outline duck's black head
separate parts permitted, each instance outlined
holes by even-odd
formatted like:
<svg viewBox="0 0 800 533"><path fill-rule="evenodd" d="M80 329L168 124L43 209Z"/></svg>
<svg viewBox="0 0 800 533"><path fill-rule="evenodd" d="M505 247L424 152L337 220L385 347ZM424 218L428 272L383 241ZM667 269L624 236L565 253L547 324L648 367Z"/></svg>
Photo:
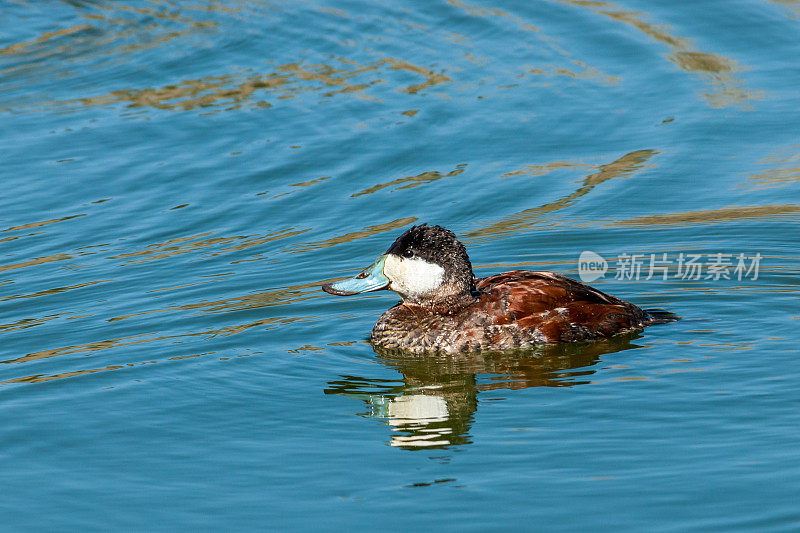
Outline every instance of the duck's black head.
<svg viewBox="0 0 800 533"><path fill-rule="evenodd" d="M465 249L452 232L440 226L423 224L412 227L402 234L376 262L354 278L323 286L324 290L333 294L345 295L387 288L400 294L404 301L418 304L436 302L460 296L469 296L474 287L474 280L471 263Z"/></svg>
<svg viewBox="0 0 800 533"><path fill-rule="evenodd" d="M394 273L398 283L409 287L437 285L435 280L442 278L435 291L439 296L464 292L469 293L474 287L474 280L471 263L464 246L456 237L454 233L438 225L422 224L411 228L401 235L386 252L389 257L384 271L392 278ZM414 293L427 292L417 289Z"/></svg>

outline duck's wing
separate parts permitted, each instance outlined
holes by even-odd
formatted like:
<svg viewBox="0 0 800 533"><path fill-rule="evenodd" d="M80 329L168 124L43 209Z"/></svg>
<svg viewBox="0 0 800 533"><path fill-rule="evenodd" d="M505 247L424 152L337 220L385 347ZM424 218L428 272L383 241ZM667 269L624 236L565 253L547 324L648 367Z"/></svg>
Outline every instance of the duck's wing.
<svg viewBox="0 0 800 533"><path fill-rule="evenodd" d="M495 324L515 324L522 328L539 330L548 342L555 342L605 337L645 326L647 314L636 306L565 276L549 272L538 272L517 270L476 280L476 289L482 293L482 300L496 319Z"/></svg>

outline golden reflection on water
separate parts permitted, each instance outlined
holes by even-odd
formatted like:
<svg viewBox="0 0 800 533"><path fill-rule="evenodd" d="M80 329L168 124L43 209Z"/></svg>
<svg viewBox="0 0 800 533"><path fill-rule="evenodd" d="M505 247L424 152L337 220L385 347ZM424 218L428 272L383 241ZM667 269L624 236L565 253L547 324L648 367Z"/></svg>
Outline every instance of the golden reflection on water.
<svg viewBox="0 0 800 533"><path fill-rule="evenodd" d="M36 351L0 362L6 364L18 364L67 355L93 355L97 352L127 346L160 341L180 342L183 338L226 336L237 334L257 327L266 330L296 322L316 320L314 316L271 316L263 319L215 328L171 335L160 335L154 331L121 337ZM241 250L279 239L297 236L310 230L289 228L264 235L224 237L210 237L210 232L178 237L151 244L139 250L108 256L108 259L126 260L123 265L158 259L163 259L216 246L212 255ZM137 312L108 318L109 323L158 313L198 310L209 313L223 313L283 305L326 296L318 290L321 282L315 281L251 294ZM399 219L322 241L309 242L283 251L297 253L336 245L406 226L416 220L412 217ZM47 296L111 281L107 279L56 287L27 294L15 294L3 296L0 301ZM117 364L96 369L65 372L49 375L40 374L11 379L5 382L40 382L120 368ZM0 333L30 328L63 316L56 314L35 318L24 318L8 324L0 324ZM24 268L44 263L74 258L68 254L56 254L0 267L0 271ZM75 217L65 218L16 226L5 231L35 227ZM173 290L200 284L189 283L160 289ZM308 186L320 180L293 184L299 187ZM209 277L231 274L225 273Z"/></svg>
<svg viewBox="0 0 800 533"><path fill-rule="evenodd" d="M306 92L317 91L321 86L337 89L321 93L325 98L339 94L352 93L369 100L379 101L363 91L369 87L386 80L376 78L360 83L351 83L350 80L366 73L376 73L382 68L406 71L424 78L422 82L398 88L402 92L414 94L431 87L453 81L444 74L396 58L383 58L370 64L364 65L341 57L333 58L344 66L338 67L327 64L305 64L297 62L278 65L273 72L265 74L228 74L190 79L158 88L140 88L116 90L102 95L55 103L64 105L77 104L88 106L101 106L127 102L130 107L152 107L165 110L187 110L224 104L229 109L237 109L242 104L253 100L256 106L271 107L270 103L263 99L274 92L277 99L290 98Z"/></svg>
<svg viewBox="0 0 800 533"><path fill-rule="evenodd" d="M743 87L743 81L734 76L734 73L747 69L733 60L721 55L697 49L689 39L671 34L667 26L645 23L643 13L629 11L611 2L596 0L557 0L562 3L591 10L612 20L626 24L638 30L655 41L667 45L671 51L666 57L683 71L698 75L711 85L712 92L703 94L709 106L719 108L745 104L750 101L764 98L764 92Z"/></svg>
<svg viewBox="0 0 800 533"><path fill-rule="evenodd" d="M345 234L328 239L302 244L287 250L295 253L306 252L317 249L325 248L378 234L379 233L404 227L417 221L417 217L407 217L380 224L366 227L365 229Z"/></svg>
<svg viewBox="0 0 800 533"><path fill-rule="evenodd" d="M109 365L101 368L85 369L63 372L52 374L38 374L9 379L0 382L1 383L39 383L96 373L100 372L118 370L123 368L132 367L157 363L159 361L145 361L137 363L130 363L115 365ZM167 361L175 361L184 359L201 357L208 355L212 355L217 352L205 352L205 353L176 356L167 358ZM226 357L221 359L230 359L230 357ZM238 355L241 357L246 355Z"/></svg>
<svg viewBox="0 0 800 533"><path fill-rule="evenodd" d="M529 32L539 33L539 29L522 18L507 11L497 9L478 6L474 4L470 4L461 0L447 0L447 3L454 7L461 9L469 15L476 17L499 17L504 18L518 25L519 29Z"/></svg>
<svg viewBox="0 0 800 533"><path fill-rule="evenodd" d="M351 18L349 14L346 11L339 9L320 7L316 7L319 12L331 14L344 18L349 19Z"/></svg>
<svg viewBox="0 0 800 533"><path fill-rule="evenodd" d="M89 24L76 25L58 30L43 33L40 37L29 41L24 41L0 48L0 54L6 54L6 55L23 53L33 46L61 37L88 30L92 28Z"/></svg>
<svg viewBox="0 0 800 533"><path fill-rule="evenodd" d="M502 177L511 177L524 175L535 176L545 175L555 170L567 168L595 168L590 165L566 161L556 161L551 163L541 164L530 164L521 169L503 174Z"/></svg>
<svg viewBox="0 0 800 533"><path fill-rule="evenodd" d="M28 229L39 228L51 224L86 216L86 214L78 214L60 218L24 224L6 228L0 231L0 234L8 232L13 232ZM20 235L12 235L0 238L0 243L12 241L20 238L40 235L42 232L36 232L32 233L28 233Z"/></svg>
<svg viewBox="0 0 800 533"><path fill-rule="evenodd" d="M67 291L107 282L112 280L98 280L67 286L57 287L28 294L17 294L0 297L0 301L4 301L27 298L33 298L66 292Z"/></svg>
<svg viewBox="0 0 800 533"><path fill-rule="evenodd" d="M85 216L86 216L85 212L84 214L80 214L62 217L60 218L37 222L24 224L7 228L0 230L0 232L19 231L19 230L37 228L47 225Z"/></svg>
<svg viewBox="0 0 800 533"><path fill-rule="evenodd" d="M235 245L223 248L211 254L215 255L243 250L271 242L300 235L311 229L295 230L293 227L262 235L202 238L211 235L211 231L189 236L176 237L163 242L150 244L141 250L110 256L109 259L128 259L127 264L135 264L193 252L207 247L235 243Z"/></svg>
<svg viewBox="0 0 800 533"><path fill-rule="evenodd" d="M793 14L787 15L791 18L800 19L800 0L768 0L783 7L789 10Z"/></svg>
<svg viewBox="0 0 800 533"><path fill-rule="evenodd" d="M61 261L74 258L73 256L62 253L44 256L12 264L0 265L0 272L42 264L52 262Z"/></svg>
<svg viewBox="0 0 800 533"><path fill-rule="evenodd" d="M221 101L229 105L247 100L257 90L265 90L283 85L288 78L274 74L266 76L255 76L241 80L232 75L212 76L186 80L160 88L132 89L118 90L102 95L57 103L64 104L81 104L85 106L99 106L125 102L129 103L130 107L153 107L166 110L189 110L199 107L209 106ZM260 101L255 104L268 107L269 103Z"/></svg>
<svg viewBox="0 0 800 533"><path fill-rule="evenodd" d="M325 176L327 177L322 177L311 180L304 182L295 183L290 185L290 186L295 187L307 187L318 183L332 178L329 176Z"/></svg>
<svg viewBox="0 0 800 533"><path fill-rule="evenodd" d="M385 57L363 64L348 58L331 56L331 62L307 64L301 60L277 65L272 72L260 73L251 70L188 79L160 87L135 87L111 91L105 94L55 102L59 105L101 106L126 103L131 107L150 107L167 110L189 110L208 107L236 109L244 104L270 108L270 97L277 99L290 98L302 93L330 88L323 97L350 92L364 99L379 100L366 92L374 84L391 82L380 75L381 71L404 71L420 77L421 82L397 87L398 91L415 94L435 86L451 83L453 79L444 72L397 57ZM196 32L214 30L218 26L217 22L195 18L192 12L218 11L234 13L242 8L229 8L222 4L176 6L156 1L149 6L129 5L122 3L91 5L95 12L79 14L88 22L44 33L37 38L8 45L0 50L3 55L37 54L42 57L58 55L75 56L73 49L86 50L119 62L130 53L154 48ZM644 14L626 10L610 2L590 0L558 0L567 5L591 10L616 22L627 24L670 49L667 58L684 71L699 75L711 85L712 91L704 96L711 107L738 105L763 97L763 92L746 89L734 74L745 69L732 59L696 48L688 38L672 35L667 27L644 22ZM534 35L555 53L565 58L569 65L547 65L528 68L526 72L539 75L560 76L617 84L621 80L583 61L570 57L570 52L559 47L558 40L543 35L537 27L511 12L457 0L448 0L448 4L474 17L499 17ZM450 33L441 38L469 47L470 36ZM318 8L318 12L341 17L350 17L347 13L338 9ZM414 23L395 20L427 36L431 30ZM466 49L463 54L476 64L490 64L492 59L478 59ZM5 71L29 68L36 62L30 61ZM80 60L86 60L84 51Z"/></svg>
<svg viewBox="0 0 800 533"><path fill-rule="evenodd" d="M720 222L750 218L767 218L784 215L792 215L800 212L800 206L792 204L784 205L749 206L741 207L731 207L701 211L692 211L659 215L648 215L614 222L613 225L626 226L640 226L645 227L677 224L682 225L715 222Z"/></svg>
<svg viewBox="0 0 800 533"><path fill-rule="evenodd" d="M534 68L529 70L530 74L556 76L564 76L576 79L584 79L592 81L596 81L608 85L616 85L623 81L619 77L606 74L600 70L582 61L570 59L569 62L583 70L577 72L574 70L563 67L551 66L544 68Z"/></svg>
<svg viewBox="0 0 800 533"><path fill-rule="evenodd" d="M563 66L549 65L527 69L527 72L535 75L564 76L576 79L584 79L612 85L616 85L622 80L618 77L609 75L583 61L571 58L570 53L556 44L557 40L543 34L538 27L507 11L470 4L461 0L447 0L448 4L462 10L470 16L485 18L492 17L500 17L516 24L518 28L524 31L533 33L547 46L555 53L566 58L573 68L567 68ZM481 67L491 62L485 58L476 58L471 52L464 52L467 59ZM577 66L581 71L572 70Z"/></svg>
<svg viewBox="0 0 800 533"><path fill-rule="evenodd" d="M122 346L126 346L166 339L172 337L153 337L154 333L145 333L136 335L105 340L94 342L44 350L34 352L12 359L0 361L0 364L22 363L32 361L54 357L67 354L83 354ZM140 337L147 337L143 339Z"/></svg>
<svg viewBox="0 0 800 533"><path fill-rule="evenodd" d="M315 281L310 283L299 284L253 294L180 305L166 308L139 312L108 318L109 322L124 320L134 317L175 311L196 310L201 310L212 313L217 313L270 307L292 303L325 296L319 289L320 282ZM231 329L238 331L241 326L233 326L219 330L213 330L212 333L218 334ZM244 329L259 325L261 323L249 323Z"/></svg>
<svg viewBox="0 0 800 533"><path fill-rule="evenodd" d="M507 11L503 11L495 8L491 8L483 7L468 3L461 0L447 0L447 3L453 6L463 10L469 15L479 17L496 16L505 17L509 17L510 15Z"/></svg>
<svg viewBox="0 0 800 533"><path fill-rule="evenodd" d="M536 224L546 215L572 205L575 200L587 194L596 186L613 178L629 176L642 169L652 167L645 164L658 152L654 150L638 150L627 154L610 163L598 166L598 171L585 177L582 185L572 193L557 200L537 207L521 211L483 228L467 232L468 242L476 242L482 238L518 232L531 228ZM522 170L503 175L508 176L524 174L540 175L559 168L576 167L583 165L561 162L557 162L544 165L530 165Z"/></svg>
<svg viewBox="0 0 800 533"><path fill-rule="evenodd" d="M91 9L113 12L111 16L99 12L79 14L88 22L44 33L35 39L12 44L0 49L0 55L26 55L30 60L21 65L0 71L0 74L36 67L36 59L58 56L80 61L85 58L75 56L74 49L90 50L97 55L111 57L154 48L181 37L217 26L213 21L199 20L176 13L174 4L151 0L152 7L133 6L118 2L107 5L92 2ZM180 12L198 10L197 6L185 5L180 7ZM118 12L125 12L135 16L127 18L118 16ZM214 7L198 8L202 11L214 11ZM126 42L111 48L107 46L117 42ZM160 21L155 23L150 20Z"/></svg>
<svg viewBox="0 0 800 533"><path fill-rule="evenodd" d="M125 365L111 365L102 368L81 370L65 372L49 375L34 375L8 379L9 380L0 381L0 383L37 383L44 382L71 377L100 372L104 371L117 370L125 367Z"/></svg>
<svg viewBox="0 0 800 533"><path fill-rule="evenodd" d="M748 178L751 184L760 187L779 186L783 186L795 183L800 181L800 146L795 145L760 160L759 163L763 165L773 167L761 172L751 174Z"/></svg>
<svg viewBox="0 0 800 533"><path fill-rule="evenodd" d="M402 379L388 380L346 375L329 382L324 394L342 395L362 400L370 408L365 416L384 420L391 429L390 445L408 449L422 449L439 448L470 443L469 431L479 404L479 393L490 391L523 389L533 387L566 387L591 383L587 378L597 371L592 368L606 354L640 347L630 342L638 336L633 335L594 343L549 345L526 351L477 353L452 356L418 356L376 349L378 361L401 374Z"/></svg>
<svg viewBox="0 0 800 533"><path fill-rule="evenodd" d="M0 362L4 364L19 364L62 356L91 355L121 347L157 342L182 343L183 339L234 335L254 328L269 329L296 322L315 320L315 316L271 316L262 319L169 335L160 334L155 331L36 351ZM289 228L263 235L224 237L214 237L208 232L178 237L155 243L138 250L110 255L108 259L124 260L123 265L157 259L163 259L186 253L195 253L205 249L214 248L212 255L246 249L272 241L300 235L311 229ZM223 313L282 305L325 296L318 289L319 283L315 281L251 294L149 310L112 317L106 320L113 322L150 314L198 310L210 313ZM408 218L380 224L324 241L314 242L283 251L299 252L331 246L407 225L416 219ZM6 383L48 381L121 368L121 365L107 365L100 368L16 377ZM111 281L106 279L61 286L26 294L3 295L0 301L47 296ZM0 324L0 333L30 328L61 317L58 313L34 318L23 318L7 324ZM53 255L1 266L0 271L28 267L48 262L74 258L70 253ZM75 216L14 226L5 231L29 229L76 217ZM308 186L322 179L292 184L298 187ZM106 250L108 245L96 245L94 253ZM164 290L173 290L180 287L172 286ZM196 285L192 283L183 286Z"/></svg>
<svg viewBox="0 0 800 533"><path fill-rule="evenodd" d="M51 315L41 318L28 318L20 319L14 322L6 324L0 324L0 333L9 331L26 329L49 321L60 317L57 313L56 315Z"/></svg>
<svg viewBox="0 0 800 533"><path fill-rule="evenodd" d="M255 73L251 70L189 79L161 87L136 87L111 91L105 94L63 101L55 101L54 105L102 106L125 102L131 107L151 107L167 110L188 110L212 106L225 106L235 109L252 100L255 106L266 107L272 106L265 98L274 93L277 99L293 97L301 93L326 88L334 89L322 94L326 97L350 92L366 99L378 100L363 91L374 84L387 82L378 75L381 70L404 71L420 77L421 82L398 87L399 91L414 94L434 86L452 81L446 74L401 58L384 57L365 64L342 57L330 56L332 64L321 63L309 64L302 61L283 63L266 73ZM0 74L35 66L33 59L63 55L76 61L87 61L87 54L108 57L110 61L120 61L132 53L158 47L198 31L206 31L218 27L216 22L184 15L191 11L225 11L231 13L238 10L215 5L204 6L182 5L178 8L171 3L153 2L152 6L128 5L118 2L111 5L91 5L95 12L79 14L88 22L44 33L37 38L8 45L0 49L0 55L28 55L32 61L7 69ZM365 74L371 74L370 78L358 81L353 80Z"/></svg>
<svg viewBox="0 0 800 533"><path fill-rule="evenodd" d="M411 94L415 94L424 89L448 82L453 81L444 74L437 73L430 69L414 65L407 61L390 58L386 58L379 61L384 64L388 64L390 69L395 70L402 70L417 74L425 78L424 82L417 84L413 84L401 90Z"/></svg>
<svg viewBox="0 0 800 533"><path fill-rule="evenodd" d="M397 185L403 185L394 190L406 189L425 184L445 178L452 177L461 174L466 169L467 163L457 165L455 169L447 173L443 174L437 171L429 171L413 176L409 176L395 179L384 183L378 184L353 194L350 196L355 197L371 194L385 188Z"/></svg>
<svg viewBox="0 0 800 533"><path fill-rule="evenodd" d="M168 340L175 342L185 338L227 336L242 332L254 327L262 327L265 331L296 322L306 321L315 319L315 317L307 316L289 317L275 316L248 323L173 335L158 335L154 333L145 333L93 342L37 351L14 358L0 361L0 364L15 364L26 363L66 355L81 355L85 356L94 355L98 352L126 346ZM115 365L94 369L64 372L46 375L38 374L8 379L0 383L37 382L70 377L107 370L112 370L128 366L155 363L159 361L147 361L136 363L128 363L124 365ZM183 359L191 356L166 357L166 360L174 360Z"/></svg>

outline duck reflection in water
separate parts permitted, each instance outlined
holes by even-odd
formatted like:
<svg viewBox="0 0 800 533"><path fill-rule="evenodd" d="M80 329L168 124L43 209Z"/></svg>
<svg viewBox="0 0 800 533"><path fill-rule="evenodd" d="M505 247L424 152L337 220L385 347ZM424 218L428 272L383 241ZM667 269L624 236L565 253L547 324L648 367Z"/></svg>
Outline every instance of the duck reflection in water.
<svg viewBox="0 0 800 533"><path fill-rule="evenodd" d="M392 430L390 445L408 449L431 449L471 443L469 429L477 409L479 392L506 389L522 389L532 387L565 387L591 383L589 376L597 371L593 368L605 354L641 347L631 343L638 334L630 334L603 341L540 346L528 350L485 352L477 352L455 356L441 354L422 357L407 352L373 347L381 363L400 372L402 380L373 379L347 375L330 382L324 393L359 398L370 408L363 416L385 420Z"/></svg>

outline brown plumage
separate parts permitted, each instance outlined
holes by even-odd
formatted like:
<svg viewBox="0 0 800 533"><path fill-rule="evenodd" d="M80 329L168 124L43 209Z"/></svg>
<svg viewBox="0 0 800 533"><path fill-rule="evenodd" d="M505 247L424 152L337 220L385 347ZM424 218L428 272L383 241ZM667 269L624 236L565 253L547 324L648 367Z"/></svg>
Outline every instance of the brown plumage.
<svg viewBox="0 0 800 533"><path fill-rule="evenodd" d="M372 329L371 342L377 347L421 353L428 352L456 353L477 350L498 350L523 348L541 344L602 339L640 329L654 322L648 313L638 307L567 277L554 273L516 270L479 279L474 278L465 249L450 231L440 227L423 225L413 227L403 234L375 264L355 278L323 286L324 290L336 294L348 294L385 288L399 292L404 300L384 313ZM368 282L367 289L359 289L355 284Z"/></svg>
<svg viewBox="0 0 800 533"><path fill-rule="evenodd" d="M383 314L373 328L371 340L376 346L422 352L459 352L476 350L525 348L539 344L600 339L640 329L649 323L648 314L636 306L592 288L567 277L552 273L516 270L476 280L476 292L460 300L443 302L433 305L400 303Z"/></svg>

